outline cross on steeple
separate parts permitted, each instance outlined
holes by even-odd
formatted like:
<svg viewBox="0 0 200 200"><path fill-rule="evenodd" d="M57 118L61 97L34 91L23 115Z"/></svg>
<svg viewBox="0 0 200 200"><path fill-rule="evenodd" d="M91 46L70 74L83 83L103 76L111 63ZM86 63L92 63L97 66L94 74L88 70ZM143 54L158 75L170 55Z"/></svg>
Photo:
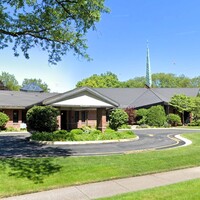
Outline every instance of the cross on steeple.
<svg viewBox="0 0 200 200"><path fill-rule="evenodd" d="M152 84L151 71L150 62L150 58L149 51L148 40L147 43L147 51L146 66L146 87L151 88Z"/></svg>

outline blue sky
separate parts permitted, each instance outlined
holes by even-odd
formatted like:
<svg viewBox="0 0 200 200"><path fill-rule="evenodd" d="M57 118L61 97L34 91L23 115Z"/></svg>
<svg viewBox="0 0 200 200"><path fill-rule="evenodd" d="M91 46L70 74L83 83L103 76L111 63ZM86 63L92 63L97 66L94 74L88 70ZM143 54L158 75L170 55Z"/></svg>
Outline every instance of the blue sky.
<svg viewBox="0 0 200 200"><path fill-rule="evenodd" d="M101 20L97 25L97 31L91 31L87 34L88 44L88 52L94 60L89 62L80 58L75 57L70 53L63 57L62 61L55 66L49 66L47 54L38 48L30 50L30 59L26 60L22 55L14 58L12 50L8 48L0 51L0 70L14 74L20 85L24 78L39 78L48 84L52 92L63 92L74 88L77 82L94 74L100 74L109 71L113 72L118 76L119 80L124 81L136 77L145 75L146 55L146 41L149 41L151 65L152 73L172 73L178 75L184 74L189 77L195 77L200 75L199 71L200 61L200 14L199 10L200 4L200 0L110 0L106 0L106 4L111 10L111 14L103 14Z"/></svg>

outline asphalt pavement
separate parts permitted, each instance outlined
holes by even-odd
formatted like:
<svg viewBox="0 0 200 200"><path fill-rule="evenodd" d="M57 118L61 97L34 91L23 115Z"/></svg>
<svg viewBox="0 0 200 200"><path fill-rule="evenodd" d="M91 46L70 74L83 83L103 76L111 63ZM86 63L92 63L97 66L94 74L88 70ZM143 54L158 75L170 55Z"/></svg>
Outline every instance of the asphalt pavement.
<svg viewBox="0 0 200 200"><path fill-rule="evenodd" d="M139 138L138 140L122 142L95 143L89 144L63 144L58 145L50 144L42 144L34 142L30 142L27 138L31 135L28 133L0 133L0 157L39 157L62 156L82 156L101 155L118 154L122 154L131 153L135 151L152 150L169 148L173 148L179 146L184 145L185 142L175 136L183 133L198 132L200 133L200 130L176 129L137 129L132 130L137 134Z"/></svg>

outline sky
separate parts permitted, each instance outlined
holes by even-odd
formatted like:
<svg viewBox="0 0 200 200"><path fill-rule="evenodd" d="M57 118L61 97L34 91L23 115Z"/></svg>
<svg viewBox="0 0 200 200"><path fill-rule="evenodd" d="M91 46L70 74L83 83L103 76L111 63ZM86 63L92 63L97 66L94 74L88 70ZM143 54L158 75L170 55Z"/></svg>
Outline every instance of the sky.
<svg viewBox="0 0 200 200"><path fill-rule="evenodd" d="M199 10L200 4L200 0L109 0L105 0L105 4L112 11L108 14L103 14L100 22L96 24L97 31L89 31L86 36L88 48L87 52L91 56L93 60L89 62L81 58L75 57L71 52L67 53L57 65L49 65L47 53L44 52L37 47L30 51L30 59L25 59L22 54L20 57L14 57L12 47L0 50L0 70L14 75L20 85L25 78L35 78L40 79L48 85L52 92L64 92L75 88L77 82L96 74L111 72L117 75L120 81L125 81L136 77L145 76L147 40L148 42L150 51L151 69L152 73L172 73L178 76L183 74L188 77L192 78L200 75L200 14Z"/></svg>

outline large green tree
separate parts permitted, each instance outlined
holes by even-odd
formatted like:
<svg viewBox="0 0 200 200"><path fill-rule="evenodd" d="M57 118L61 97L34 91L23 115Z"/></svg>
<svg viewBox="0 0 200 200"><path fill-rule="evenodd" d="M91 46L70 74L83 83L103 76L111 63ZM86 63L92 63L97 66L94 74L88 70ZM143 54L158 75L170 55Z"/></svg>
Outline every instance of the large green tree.
<svg viewBox="0 0 200 200"><path fill-rule="evenodd" d="M0 76L0 80L8 90L13 90L18 91L20 88L19 84L18 83L18 82L13 74L9 74L8 72L2 72Z"/></svg>
<svg viewBox="0 0 200 200"><path fill-rule="evenodd" d="M98 75L95 74L91 76L88 78L84 79L76 84L76 87L81 87L86 86L96 88L116 88L120 87L121 84L119 80L118 79L117 75L111 72L108 72Z"/></svg>
<svg viewBox="0 0 200 200"><path fill-rule="evenodd" d="M29 50L34 47L39 46L44 50L48 52L49 58L49 63L54 64L61 60L61 56L66 54L71 49L74 53L74 54L82 56L89 60L89 56L86 52L87 46L85 36L89 29L95 29L95 23L100 21L101 13L110 11L104 5L104 0L1 0L0 7L0 48L2 49L13 44L14 55L18 57L20 48L26 58L29 58Z"/></svg>
<svg viewBox="0 0 200 200"><path fill-rule="evenodd" d="M182 122L184 123L185 121L184 116L184 112L191 112L193 110L194 106L194 102L192 98L187 96L183 94L176 94L178 95L174 95L171 99L169 103L172 106L177 109L177 110L182 116Z"/></svg>
<svg viewBox="0 0 200 200"><path fill-rule="evenodd" d="M144 76L138 77L133 78L126 81L121 82L115 74L110 72L108 72L99 75L95 74L78 82L76 86L79 87L85 86L96 87L113 87L113 88L117 87L128 88L144 88L146 80ZM200 86L200 76L194 77L195 78L190 78L184 75L177 76L177 75L170 73L154 73L156 74L152 74L152 87L155 88L190 88L194 87L199 88Z"/></svg>
<svg viewBox="0 0 200 200"><path fill-rule="evenodd" d="M193 120L195 121L200 120L200 97L193 97L192 100L193 100L193 104L194 106L192 108Z"/></svg>
<svg viewBox="0 0 200 200"><path fill-rule="evenodd" d="M44 81L43 83L41 79L34 79L36 78L32 79L27 79L27 78L23 80L22 86L23 88L26 84L27 85L31 83L35 83L42 89L43 89L44 92L50 92L50 88L48 86Z"/></svg>
<svg viewBox="0 0 200 200"><path fill-rule="evenodd" d="M143 88L145 86L145 82L146 80L144 76L140 77L136 77L132 79L130 79L126 81L122 82L122 87L127 88Z"/></svg>

